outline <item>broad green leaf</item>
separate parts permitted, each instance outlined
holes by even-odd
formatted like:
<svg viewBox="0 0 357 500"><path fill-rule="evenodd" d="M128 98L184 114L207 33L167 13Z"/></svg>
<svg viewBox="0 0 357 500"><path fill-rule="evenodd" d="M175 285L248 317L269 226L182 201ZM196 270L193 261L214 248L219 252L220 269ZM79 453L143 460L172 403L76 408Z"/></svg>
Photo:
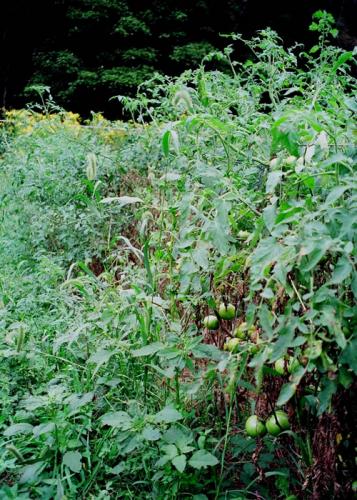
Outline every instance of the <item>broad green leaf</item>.
<svg viewBox="0 0 357 500"><path fill-rule="evenodd" d="M194 250L192 254L192 257L196 264L200 266L202 268L206 270L208 268L209 262L208 258L209 256L209 251L210 245L204 242L202 242L198 241L197 246Z"/></svg>
<svg viewBox="0 0 357 500"><path fill-rule="evenodd" d="M170 460L170 457L168 455L164 455L155 463L155 467L162 467L167 464Z"/></svg>
<svg viewBox="0 0 357 500"><path fill-rule="evenodd" d="M135 350L132 351L132 356L135 357L139 357L152 355L164 348L164 344L160 342L155 342L151 344L149 344L139 349Z"/></svg>
<svg viewBox="0 0 357 500"><path fill-rule="evenodd" d="M109 470L110 473L117 475L124 471L125 469L125 462L123 461L121 462L120 462L114 467Z"/></svg>
<svg viewBox="0 0 357 500"><path fill-rule="evenodd" d="M270 357L270 361L273 362L285 355L288 349L293 341L294 337L295 326L291 323L278 330L278 337L277 341L273 345L273 351Z"/></svg>
<svg viewBox="0 0 357 500"><path fill-rule="evenodd" d="M168 445L163 445L161 449L170 460L171 460L174 458L179 454L177 449L175 445L170 444Z"/></svg>
<svg viewBox="0 0 357 500"><path fill-rule="evenodd" d="M82 461L81 463L82 455L77 451L69 451L64 454L63 459L63 464L67 466L73 472L78 473L81 471L82 467Z"/></svg>
<svg viewBox="0 0 357 500"><path fill-rule="evenodd" d="M343 363L348 365L354 372L357 376L357 337L355 337L351 340L349 340L346 347L342 353L340 360Z"/></svg>
<svg viewBox="0 0 357 500"><path fill-rule="evenodd" d="M183 419L183 417L180 412L179 412L175 409L170 407L166 407L155 415L155 421L158 423L172 423Z"/></svg>
<svg viewBox="0 0 357 500"><path fill-rule="evenodd" d="M281 181L283 175L283 171L273 171L268 174L268 176L266 186L266 193L273 193L276 187Z"/></svg>
<svg viewBox="0 0 357 500"><path fill-rule="evenodd" d="M344 193L348 188L348 186L337 186L330 191L325 201L325 206L333 205Z"/></svg>
<svg viewBox="0 0 357 500"><path fill-rule="evenodd" d="M183 454L172 459L172 463L178 471L182 473L185 469L186 465L186 456Z"/></svg>
<svg viewBox="0 0 357 500"><path fill-rule="evenodd" d="M114 353L114 351L110 351L103 349L101 349L95 353L92 354L87 361L87 363L92 363L96 365L96 367L92 375L92 379L94 378L101 367L102 365L106 364Z"/></svg>
<svg viewBox="0 0 357 500"><path fill-rule="evenodd" d="M196 469L206 468L206 467L210 466L214 466L218 464L219 463L217 458L213 455L205 450L197 450L192 456L189 461L189 465Z"/></svg>
<svg viewBox="0 0 357 500"><path fill-rule="evenodd" d="M48 398L43 396L30 396L28 397L23 399L20 404L21 407L24 408L29 411L32 411L42 407L46 407L48 404Z"/></svg>
<svg viewBox="0 0 357 500"><path fill-rule="evenodd" d="M102 349L92 354L87 361L87 363L93 363L97 365L101 365L107 363L112 355L115 354L111 351L105 350L106 349Z"/></svg>
<svg viewBox="0 0 357 500"><path fill-rule="evenodd" d="M22 484L31 483L36 481L41 471L44 467L46 464L46 462L42 461L31 464L25 466L20 469L21 477L20 475L19 483Z"/></svg>
<svg viewBox="0 0 357 500"><path fill-rule="evenodd" d="M287 383L282 386L277 402L277 406L282 406L286 404L294 395L296 393L297 385L294 383Z"/></svg>
<svg viewBox="0 0 357 500"><path fill-rule="evenodd" d="M33 427L31 424L27 423L16 423L18 424L13 424L6 428L4 432L4 436L9 437L11 437L20 434L28 434L32 432L33 431Z"/></svg>
<svg viewBox="0 0 357 500"><path fill-rule="evenodd" d="M319 261L323 258L330 247L332 243L332 241L328 239L321 241L315 241L312 251L308 254L307 258L307 262L301 268L303 272L308 272L315 268Z"/></svg>
<svg viewBox="0 0 357 500"><path fill-rule="evenodd" d="M102 416L101 421L102 421L102 425L107 425L111 427L117 427L123 429L121 430L126 430L130 428L132 423L132 420L128 413L127 413L123 411L118 411L114 412L110 412Z"/></svg>
<svg viewBox="0 0 357 500"><path fill-rule="evenodd" d="M148 426L143 430L142 434L143 438L149 441L156 441L160 439L161 438L161 434L159 430L152 427L153 426Z"/></svg>
<svg viewBox="0 0 357 500"><path fill-rule="evenodd" d="M55 428L55 424L52 422L46 422L48 423L43 423L33 428L33 433L35 437L39 437L41 435L53 432Z"/></svg>
<svg viewBox="0 0 357 500"><path fill-rule="evenodd" d="M337 389L337 381L327 380L321 392L319 393L318 397L320 406L319 407L318 411L318 415L322 415L325 411L329 410L329 409L333 395L336 393Z"/></svg>
<svg viewBox="0 0 357 500"><path fill-rule="evenodd" d="M340 284L347 279L350 274L352 270L352 265L349 260L346 256L341 256L336 265L331 278L330 280L330 284Z"/></svg>
<svg viewBox="0 0 357 500"><path fill-rule="evenodd" d="M193 439L192 433L189 429L185 428L182 425L179 427L175 425L169 428L163 435L163 440L166 442L171 444L176 443L180 443L184 442L187 444L192 443Z"/></svg>
<svg viewBox="0 0 357 500"><path fill-rule="evenodd" d="M80 394L75 394L71 396L66 401L66 403L68 403L73 415L74 411L84 406L93 400L94 396L94 392L88 392L90 393Z"/></svg>
<svg viewBox="0 0 357 500"><path fill-rule="evenodd" d="M305 354L310 360L314 360L320 357L320 356L322 352L322 341L315 341L312 345L307 347L305 350Z"/></svg>

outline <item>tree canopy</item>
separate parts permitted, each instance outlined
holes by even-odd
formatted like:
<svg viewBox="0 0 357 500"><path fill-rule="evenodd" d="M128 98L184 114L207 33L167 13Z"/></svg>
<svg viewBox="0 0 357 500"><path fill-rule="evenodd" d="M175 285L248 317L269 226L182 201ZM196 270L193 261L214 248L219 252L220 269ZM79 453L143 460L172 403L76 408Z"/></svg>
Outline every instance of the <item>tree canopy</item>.
<svg viewBox="0 0 357 500"><path fill-rule="evenodd" d="M92 109L108 112L115 107L108 101L113 95L133 93L139 84L151 77L155 71L167 74L177 74L184 70L198 65L204 55L216 47L220 48L228 43L221 35L225 33L238 32L250 37L255 31L270 26L281 35L286 43L310 41L308 27L313 11L326 7L334 15L341 30L340 44L353 45L352 28L352 10L356 0L341 2L314 0L303 7L297 2L288 4L279 1L263 3L253 0L207 0L174 2L170 0L162 1L140 2L136 0L40 0L30 3L24 0L14 0L3 5L1 34L3 49L0 79L1 107L21 106L31 98L31 84L48 85L57 103L68 108L85 114ZM244 48L236 57L245 57Z"/></svg>

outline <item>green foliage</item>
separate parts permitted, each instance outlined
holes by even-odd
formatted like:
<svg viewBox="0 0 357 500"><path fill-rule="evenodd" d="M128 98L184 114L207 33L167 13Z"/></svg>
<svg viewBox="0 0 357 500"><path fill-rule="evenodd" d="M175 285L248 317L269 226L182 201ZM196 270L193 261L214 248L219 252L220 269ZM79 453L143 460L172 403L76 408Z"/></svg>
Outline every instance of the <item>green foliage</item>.
<svg viewBox="0 0 357 500"><path fill-rule="evenodd" d="M354 82L347 72L354 55L323 43L315 54L284 48L275 32L266 29L247 43L255 58L241 65L232 59L232 46L208 56L223 61L231 72L207 71L203 65L176 78L152 75L134 98L119 97L134 121L110 123L97 114L83 124L75 114L63 112L47 96L47 87L31 88L43 98L42 115L33 109L9 112L1 126L0 194L2 223L0 229L0 355L2 360L0 464L1 498L87 498L251 498L311 498L322 490L332 498L336 482L347 499L354 465L352 395L356 373L356 176L355 171ZM263 422L275 418L276 410L284 411L283 427L258 438L245 435L245 422L253 413ZM117 68L89 75L94 85L118 79ZM216 317L215 331L203 327L206 316ZM234 349L223 350L238 330ZM113 4L98 2L106 16ZM218 315L228 303L234 313ZM323 14L319 31L329 30ZM306 70L299 69L299 56L304 58ZM274 368L277 360L284 361L279 372Z"/></svg>
<svg viewBox="0 0 357 500"><path fill-rule="evenodd" d="M189 43L181 46L175 46L170 57L174 61L182 64L188 68L194 66L198 66L201 62L204 57L209 53L213 51L214 49L213 45L208 42L197 42L193 43Z"/></svg>

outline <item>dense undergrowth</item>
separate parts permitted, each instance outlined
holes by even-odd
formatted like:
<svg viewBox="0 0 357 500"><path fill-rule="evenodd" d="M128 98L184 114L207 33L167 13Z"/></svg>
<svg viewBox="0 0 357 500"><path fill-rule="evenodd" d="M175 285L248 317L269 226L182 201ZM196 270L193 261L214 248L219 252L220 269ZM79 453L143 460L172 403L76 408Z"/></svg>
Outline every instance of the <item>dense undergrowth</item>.
<svg viewBox="0 0 357 500"><path fill-rule="evenodd" d="M82 125L77 116L46 103L40 114L33 110L9 111L1 126L0 201L0 344L1 376L0 499L44 498L239 499L348 498L353 488L355 459L354 426L356 408L353 396L357 368L355 239L357 216L355 161L354 82L347 71L354 55L328 45L326 39L333 33L328 17L320 12L313 27L319 32L319 42L309 54L300 47L285 50L274 32L267 30L249 42L253 59L240 66L229 60L230 49L212 56L228 60L233 73L205 72L204 65L175 79L163 78L144 85L137 99L124 100L135 121L131 123L108 122L98 115ZM244 421L254 413L264 421L279 408L288 413L290 428L277 436L248 437ZM217 315L220 303L235 305L234 320L220 320L218 330L207 330L202 322L207 314Z"/></svg>

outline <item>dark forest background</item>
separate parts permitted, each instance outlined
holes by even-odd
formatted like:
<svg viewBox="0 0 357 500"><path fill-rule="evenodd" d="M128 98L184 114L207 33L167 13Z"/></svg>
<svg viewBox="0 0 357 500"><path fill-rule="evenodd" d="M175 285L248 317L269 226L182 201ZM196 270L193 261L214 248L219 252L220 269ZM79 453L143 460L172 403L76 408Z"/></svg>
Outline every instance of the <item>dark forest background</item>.
<svg viewBox="0 0 357 500"><path fill-rule="evenodd" d="M139 84L151 77L155 71L167 74L175 74L198 65L203 56L215 47L221 48L230 42L219 34L236 32L248 37L268 26L277 31L287 45L300 41L307 46L314 44L316 34L308 30L313 12L319 9L324 9L332 13L336 20L339 33L336 44L349 49L356 45L355 24L356 0L305 1L225 0L164 0L143 1L126 0L3 0L1 10L0 108L22 107L33 97L27 88L33 84L41 84L49 86L56 103L87 116L90 110L101 111L112 118L119 114L119 105L108 101L111 96L121 94L132 95ZM247 55L242 47L240 52L234 55L239 59L244 59Z"/></svg>

